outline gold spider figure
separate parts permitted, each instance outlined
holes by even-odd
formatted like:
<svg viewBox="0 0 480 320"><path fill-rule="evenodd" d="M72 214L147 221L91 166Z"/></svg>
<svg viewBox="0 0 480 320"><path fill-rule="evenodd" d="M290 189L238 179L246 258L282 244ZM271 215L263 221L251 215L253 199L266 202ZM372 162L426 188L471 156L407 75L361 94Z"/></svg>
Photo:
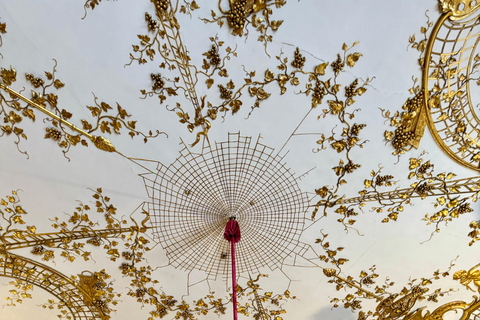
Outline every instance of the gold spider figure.
<svg viewBox="0 0 480 320"><path fill-rule="evenodd" d="M453 278L455 280L459 280L461 284L465 286L469 289L475 292L469 285L473 280L473 284L477 287L479 294L480 292L480 269L475 269L480 266L480 263L475 266L471 268L468 272L465 270L460 270L454 273Z"/></svg>

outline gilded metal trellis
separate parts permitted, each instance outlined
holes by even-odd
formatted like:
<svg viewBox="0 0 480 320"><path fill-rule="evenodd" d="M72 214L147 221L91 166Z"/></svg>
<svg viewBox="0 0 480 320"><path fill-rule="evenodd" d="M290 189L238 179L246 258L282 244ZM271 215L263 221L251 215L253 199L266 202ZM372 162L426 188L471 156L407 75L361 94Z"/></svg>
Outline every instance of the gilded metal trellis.
<svg viewBox="0 0 480 320"><path fill-rule="evenodd" d="M59 232L51 233L35 233L22 235L22 238L12 235L2 237L3 243L0 243L0 248L7 251L15 249L32 247L37 246L43 246L50 247L58 243L68 243L77 240L97 238L101 239L118 237L123 234L129 233L133 232L132 228L121 228L117 229L97 229L91 230L73 231L66 233Z"/></svg>
<svg viewBox="0 0 480 320"><path fill-rule="evenodd" d="M0 277L5 277L22 280L27 283L44 289L58 299L69 311L74 320L86 320L107 319L101 308L94 305L95 296L81 287L79 282L63 274L52 268L31 259L10 253L0 252Z"/></svg>
<svg viewBox="0 0 480 320"><path fill-rule="evenodd" d="M480 61L479 51L477 46L480 39L480 20L473 14L480 6L474 1L444 1L443 7L446 12L437 22L433 28L426 48L423 72L423 86L425 94L425 102L428 109L428 125L436 142L449 156L467 167L478 170L480 166L480 118L476 93L474 86L478 86L480 78L478 76Z"/></svg>
<svg viewBox="0 0 480 320"><path fill-rule="evenodd" d="M348 198L341 198L336 200L332 203L321 202L320 205L333 205L359 203L375 201L376 202L385 202L408 198L423 198L431 196L440 196L445 194L445 189L451 190L451 194L452 196L464 194L472 194L480 192L480 177L471 177L469 178L451 180L446 182L435 182L429 185L429 189L424 192L419 192L417 187L411 187L382 192L369 192L361 196Z"/></svg>

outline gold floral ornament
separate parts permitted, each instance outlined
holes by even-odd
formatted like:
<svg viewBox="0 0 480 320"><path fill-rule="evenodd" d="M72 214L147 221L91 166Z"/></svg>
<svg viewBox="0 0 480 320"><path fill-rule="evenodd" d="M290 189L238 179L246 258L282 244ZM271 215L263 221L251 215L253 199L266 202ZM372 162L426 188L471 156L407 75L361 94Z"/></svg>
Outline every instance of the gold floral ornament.
<svg viewBox="0 0 480 320"><path fill-rule="evenodd" d="M191 59L182 41L179 31L180 27L175 15L178 11L189 14L190 11L198 8L198 4L194 1L191 2L185 1L185 5L180 6L172 6L171 1L161 0L154 0L156 15L156 19L153 19L151 14L145 13L145 21L147 22L148 34L139 34L140 45L132 45L134 54L130 54L131 61L126 65L130 65L134 60L141 64L147 63L147 59L153 61L158 54L163 60L159 67L170 71L178 69L180 74L172 79L167 78L160 73L152 73L151 76L153 83L151 90L140 90L144 98L155 95L159 97L161 103L168 97L178 96L180 91L191 105L195 116L194 122L189 121L190 119L188 112L183 112L180 103L176 102L176 107L170 111L181 112L182 123L186 123L190 133L196 128L200 128L197 134L197 143L200 139L200 135L206 137L211 123L201 114L205 102L202 98L202 106L195 90L196 78L196 67L190 64Z"/></svg>
<svg viewBox="0 0 480 320"><path fill-rule="evenodd" d="M383 116L395 130L393 131L386 130L384 133L385 140L393 146L394 150L393 154L399 156L409 151L413 148L418 148L427 123L427 111L424 105L425 94L424 90L418 82L418 78L414 78L413 85L408 91L414 95L407 99L403 106L401 111L392 112L388 110L380 109ZM417 40L414 34L409 39L409 47L415 49L419 52L420 56L418 62L422 68L425 61L423 55L426 49L428 32L432 28L433 24L429 19L427 14L427 19L426 26L420 27L421 39Z"/></svg>
<svg viewBox="0 0 480 320"><path fill-rule="evenodd" d="M273 42L273 37L269 32L278 30L284 20L272 20L271 17L274 9L277 10L287 3L285 0L229 0L229 5L230 9L226 10L222 8L222 2L227 2L220 0L218 6L219 13L211 10L211 19L205 18L201 19L206 23L216 23L221 27L226 23L232 30L232 34L238 36L248 36L250 26L254 28L259 34L257 40L264 44L266 53L268 43Z"/></svg>
<svg viewBox="0 0 480 320"><path fill-rule="evenodd" d="M91 252L87 251L84 243L95 245L99 242L114 262L119 256L116 247L119 243L110 239L117 237L130 241L138 237L147 230L145 224L148 220L148 214L140 227L135 220L131 219L134 224L126 227L127 220L118 220L115 216L117 210L110 202L110 198L102 195L102 191L100 187L95 192L93 196L96 212L103 213L104 223L103 228L98 227L100 221L92 221L88 214L91 209L89 205L81 203L67 221L62 221L56 216L52 227L60 232L46 233L38 233L36 226L27 226L23 216L27 214L20 204L17 192L13 191L12 195L0 200L0 212L5 223L0 231L1 251L8 251L21 248L32 248L31 253L40 256L46 261L55 259L54 249L58 249L62 257L71 262L75 261L76 257L81 257L86 261L91 259ZM129 234L128 239L125 234Z"/></svg>
<svg viewBox="0 0 480 320"><path fill-rule="evenodd" d="M456 300L445 303L437 308L432 312L428 311L424 312L425 307L420 308L415 311L409 313L403 317L403 320L438 320L449 319L445 315L450 311L450 315L453 310L459 319L476 319L480 314L480 297L474 294L472 302L468 302ZM480 283L478 264L469 270L468 272L464 270L460 270L454 273L453 279L457 280L469 290L475 291L468 285L473 281L478 290Z"/></svg>
<svg viewBox="0 0 480 320"><path fill-rule="evenodd" d="M7 304L4 306L17 306L17 304L21 304L26 299L32 299L32 294L28 292L33 291L33 285L29 283L24 280L19 279L15 279L15 281L10 281L8 285L13 286L16 288L9 290L9 291L11 295L10 296L6 296L5 299L7 300Z"/></svg>
<svg viewBox="0 0 480 320"><path fill-rule="evenodd" d="M341 127L332 131L330 136L320 133L320 137L317 141L318 147L314 151L319 152L330 147L336 150L338 154L343 154L344 158L339 160L339 165L332 168L337 178L336 186L323 186L316 190L317 195L327 200L319 200L312 214L314 220L322 202L332 202L338 198L339 187L347 183L346 176L361 167L350 156L352 150L358 147L362 149L364 142L360 137L361 130L367 125L353 122L356 112L361 109L352 109L356 100L366 92L370 79L362 82L357 78L347 85L340 83L341 75L345 68L353 68L362 56L360 52L350 52L358 43L354 43L351 47L343 43L341 53L337 54L337 59L331 62L325 62L315 66L310 72L306 66L306 60L298 48L294 52L292 61L282 55L275 57L279 62L276 69L280 70L278 76L268 69L264 73L263 81L253 79L255 72L250 72L245 80L250 96L256 98L255 104L251 107L252 111L260 106L261 102L270 96L266 89L270 83L277 83L280 88L280 93L284 94L290 86L295 87L300 85L304 82L305 89L298 92L311 98L311 106L304 118L317 109L320 105L325 104L325 108L320 110L320 114L316 118L321 119L330 116L335 117ZM356 220L351 219L341 219L341 223L348 229L354 224ZM237 91L233 95L232 99L236 99ZM292 137L301 133L293 132ZM327 209L325 207L324 216Z"/></svg>
<svg viewBox="0 0 480 320"><path fill-rule="evenodd" d="M335 297L329 302L333 304L333 308L337 308L341 306L354 312L363 309L362 302L366 300L374 300L379 303L374 311L359 311L358 320L364 320L372 318L384 320L392 320L401 318L408 314L415 305L417 301L427 300L433 302L438 302L438 297L442 297L446 294L453 291L452 288L445 291L440 288L430 291L429 287L437 280L449 276L451 268L455 265L451 262L449 268L445 271L435 270L431 277L423 277L419 279L411 279L406 285L400 286L390 279L386 279L380 282L379 277L375 265L367 270L362 270L358 276L348 275L342 275L342 267L348 260L338 256L344 248L340 247L335 249L327 239L328 234L321 232L322 237L315 241L321 245L326 254L320 256L320 259L326 263L332 264L332 268L323 268L324 275L329 278L328 283L333 284L338 292L346 291L346 295L342 298Z"/></svg>
<svg viewBox="0 0 480 320"><path fill-rule="evenodd" d="M427 122L427 110L424 106L425 94L421 84L418 83L419 79L413 76L413 85L408 92L414 96L408 98L402 107L402 111L391 112L380 108L383 117L388 121L391 127L396 128L393 132L388 130L384 131L384 137L387 142L391 143L394 149L393 154L399 156L409 151L413 148L418 148ZM424 53L427 47L428 35L434 24L426 14L427 20L426 25L420 28L420 39L417 39L415 34L409 37L409 48L416 49L419 53L418 63L422 69L424 65Z"/></svg>
<svg viewBox="0 0 480 320"><path fill-rule="evenodd" d="M164 317L169 314L175 317L175 319L196 319L211 316L212 311L216 316L224 315L226 310L226 305L230 303L229 299L225 300L215 298L214 291L199 300L193 300L191 304L184 300L179 301L172 296L170 296L157 289L145 287L130 291L129 295L134 298L144 307L148 307L152 308L148 320ZM248 281L245 288L237 284L236 293L241 300L247 300L244 305L239 305L239 312L248 316L252 313L255 319L273 319L269 316L277 315L274 319L281 320L282 318L278 316L287 312L279 305L285 303L289 299L295 299L288 290L281 294L276 294L272 292L264 292L260 293L260 287L256 282L259 278L258 276L257 279ZM270 302L272 307L264 309L262 304L266 302ZM257 318L262 315L268 316L267 318Z"/></svg>
<svg viewBox="0 0 480 320"><path fill-rule="evenodd" d="M361 167L350 158L350 151L357 147L362 148L364 143L359 136L361 131L366 125L352 122L358 109L351 110L356 98L361 96L367 91L368 79L362 83L358 79L354 79L349 85L340 84L340 76L345 67L353 68L362 55L358 52L349 52L357 43L349 47L344 43L342 47L342 54L337 54L337 59L331 63L327 62L317 65L310 72L306 66L306 60L299 49L295 50L292 61L282 55L276 56L278 63L276 68L280 70L278 76L268 68L262 73L263 79L258 79L256 71L246 72L245 83L229 95L231 103L239 101L243 90L247 89L251 98L255 99L250 114L272 95L267 90L269 85L277 84L280 89L280 94L286 93L288 87L297 87L304 82L305 90L299 93L311 97L311 106L306 113L304 119L316 111L318 106L325 102L327 108L321 110L317 118L321 119L331 115L343 126L337 132L333 131L331 135L327 136L322 133L318 133L321 137L316 143L320 145L314 152L319 152L330 146L340 154L344 154L346 158L340 160L338 166L332 168L338 178L336 185L332 187L324 186L318 190L317 194L330 201L338 197L337 193L340 186L347 183L346 176ZM340 221L348 228L353 224L355 220ZM319 208L317 204L312 215L313 220ZM302 134L295 130L291 137ZM223 105L214 110L222 111ZM333 74L328 75L327 70L331 70ZM231 88L235 88L235 85L229 83Z"/></svg>
<svg viewBox="0 0 480 320"><path fill-rule="evenodd" d="M447 225L451 221L465 214L473 212L472 206L478 199L480 195L480 178L476 176L459 179L454 179L457 174L450 172L435 173L433 164L428 160L423 160L422 155L417 158L410 158L408 179L415 180L408 188L401 188L390 189L386 187L393 187L397 182L391 174L381 175L382 168L376 171L372 170L370 178L364 180L365 189L359 191L360 196L349 198L340 198L332 202L323 202L324 207L338 207L334 212L349 216L356 216L368 202L375 202L379 204L373 206L371 210L380 213L388 214L381 222L385 223L397 220L400 214L402 214L406 206L414 204L415 200L436 197L433 207L434 213L427 213L423 219L427 224L435 226L432 236L439 231L441 224ZM470 245L479 240L478 221L471 221L470 226L473 230L468 235L471 239ZM326 190L319 189L316 193L326 194Z"/></svg>
<svg viewBox="0 0 480 320"><path fill-rule="evenodd" d="M396 127L395 132L385 131L384 136L386 140L390 142L395 150L392 154L399 155L411 150L413 148L418 148L426 126L427 124L427 120L425 112L425 108L422 107L424 98L424 91L417 88L417 94L412 98L408 98L404 105L402 107L403 111L400 113L398 110L392 117L389 111L382 110L382 116L390 121L390 125Z"/></svg>
<svg viewBox="0 0 480 320"><path fill-rule="evenodd" d="M289 299L296 299L296 296L291 295L290 291L286 290L281 294L276 294L272 292L260 291L262 290L258 282L261 277L268 277L268 275L260 274L254 279L250 278L245 289L237 285L236 292L240 300L240 304L238 308L238 313L242 314L248 317L251 316L255 319L260 320L282 320L281 315L287 313L281 305ZM241 301L246 298L248 299L243 305ZM265 307L268 302L269 304Z"/></svg>
<svg viewBox="0 0 480 320"><path fill-rule="evenodd" d="M69 122L74 115L65 109L60 109L58 105L58 95L50 92L50 88L61 89L65 84L56 78L56 61L52 72L45 72L45 78L37 77L32 74L25 74L26 81L33 87L30 98L26 97L10 87L16 80L17 71L13 68L7 69L2 68L0 75L3 83L0 83L0 88L9 93L9 97L0 93L0 115L4 116L3 121L5 125L0 125L0 136L8 136L13 134L18 138L15 142L18 150L28 156L27 152L19 149L21 139L27 140L27 135L19 125L22 120L26 118L36 121L36 110L47 115L46 121L51 122L51 127L46 128L45 138L54 140L62 150L65 157L72 146L80 145L88 146L88 139L99 149L110 152L116 151L112 143L106 137L93 135L98 132L119 134L125 129L132 138L142 136L145 142L164 133L157 130L154 134L151 130L148 134L136 130L136 121L127 119L132 116L117 103L116 115L111 114L112 107L104 102L98 102L98 98L94 95L95 106L87 106L95 121L81 120L82 129ZM27 103L24 106L21 102Z"/></svg>
<svg viewBox="0 0 480 320"><path fill-rule="evenodd" d="M358 52L349 52L357 43L350 47L345 44L341 47L343 51L331 65L334 75L331 79L319 79L325 75L328 63L321 64L308 73L304 68L306 61L299 48L295 51L293 60L289 63L287 58L280 55L276 57L279 62L277 68L281 71L278 76L268 69L262 72L246 71L246 77L239 82L229 78L226 62L237 55L236 50L229 47L223 48L224 42L215 37L209 38L212 43L209 50L205 52L201 69L190 64L191 59L181 38L176 17L178 7L172 6L167 2L155 1L156 21L149 12L145 14L148 33L138 35L140 43L132 46L134 54L130 54L130 64L136 61L141 65L159 56L161 60L160 67L166 72L158 73L151 73L152 88L140 90L144 98L157 96L162 104L168 97L178 99L185 97L188 101L187 107L177 101L173 108L167 109L176 113L181 123L186 125L190 132L196 131L196 139L192 145L199 143L202 137L206 139L213 120L220 116L224 117L230 112L235 115L249 100L253 99L252 111L260 107L260 103L268 99L272 95L266 90L269 84L278 83L282 94L286 93L288 85L297 86L301 84L300 78L309 77L306 89L302 94L312 95L312 107L322 104L323 96L335 98L328 101L329 109L324 109L324 115L330 113L342 119L345 124L349 122L345 118L353 119L355 111L349 112L343 111L355 102L354 98L366 92L369 79L361 83L358 78L345 88L345 99L341 102L340 95L341 84L337 82L337 77L346 67L353 68L362 55ZM352 128L346 128L353 136L346 139L337 139L332 145L339 152L361 144L358 135L364 124L351 124ZM199 98L196 89L199 84L201 77L205 78L206 89L215 88L221 103L213 103L214 99L210 95ZM349 161L344 169L348 172L352 172L359 166ZM166 75L178 69L179 76L170 77ZM326 144L325 140L319 140L322 146ZM267 7L272 3L266 1ZM246 92L251 98L245 97ZM279 2L275 5L284 5Z"/></svg>

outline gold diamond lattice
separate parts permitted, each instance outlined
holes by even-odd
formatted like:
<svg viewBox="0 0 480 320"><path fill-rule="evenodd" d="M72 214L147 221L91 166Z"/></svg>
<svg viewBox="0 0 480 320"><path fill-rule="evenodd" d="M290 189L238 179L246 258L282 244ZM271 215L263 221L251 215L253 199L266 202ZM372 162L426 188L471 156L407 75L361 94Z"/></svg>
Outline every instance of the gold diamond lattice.
<svg viewBox="0 0 480 320"><path fill-rule="evenodd" d="M222 237L228 218L235 215L242 231L242 239L236 246L237 273L257 273L261 267L280 268L286 258L302 249L299 239L303 230L308 202L307 194L301 192L295 177L283 161L283 157L274 154L274 150L248 137L243 137L238 134L229 134L229 140L204 148L201 154L192 153L186 145L177 159L169 166L158 163L156 172L151 172L143 175L152 202L148 204L155 236L166 251L170 264L176 267L188 270L202 270L213 276L229 274L230 266L230 244Z"/></svg>
<svg viewBox="0 0 480 320"><path fill-rule="evenodd" d="M426 54L426 59L424 71L424 86L429 109L429 127L436 142L450 157L463 165L478 171L480 156L480 114L478 104L478 88L480 84L478 77L478 71L480 70L478 41L480 41L480 20L476 18L464 21L453 21L449 19L450 15L444 15L438 21L430 37L430 41Z"/></svg>

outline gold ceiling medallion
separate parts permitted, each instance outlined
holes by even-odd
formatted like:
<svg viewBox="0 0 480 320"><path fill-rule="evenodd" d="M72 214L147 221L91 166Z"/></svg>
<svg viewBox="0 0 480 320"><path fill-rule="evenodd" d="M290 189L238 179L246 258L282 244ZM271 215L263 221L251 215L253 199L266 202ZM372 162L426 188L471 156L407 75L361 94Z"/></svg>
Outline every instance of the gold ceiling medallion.
<svg viewBox="0 0 480 320"><path fill-rule="evenodd" d="M472 0L438 0L440 1L439 5L441 9L444 13L451 13L450 20L461 20L468 17L474 13L474 12L480 8L480 1Z"/></svg>
<svg viewBox="0 0 480 320"><path fill-rule="evenodd" d="M480 86L478 74L480 63L480 48L478 44L480 37L480 20L476 17L471 16L472 19L457 21L474 12L480 5L473 1L450 1L441 3L443 8L450 8L450 10L441 16L433 28L426 47L423 65L423 77L422 86L425 93L424 102L427 112L428 126L436 142L448 156L466 167L476 170L480 170L480 111L478 97Z"/></svg>

